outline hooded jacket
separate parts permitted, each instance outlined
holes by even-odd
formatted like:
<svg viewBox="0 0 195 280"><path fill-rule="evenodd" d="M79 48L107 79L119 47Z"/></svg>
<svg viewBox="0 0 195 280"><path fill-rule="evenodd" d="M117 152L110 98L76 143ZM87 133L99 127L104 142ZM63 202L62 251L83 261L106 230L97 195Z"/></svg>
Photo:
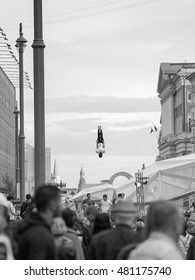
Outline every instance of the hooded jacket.
<svg viewBox="0 0 195 280"><path fill-rule="evenodd" d="M38 213L32 213L32 214L22 221L21 222L18 226L17 232L18 252L18 259L23 260L51 260L55 259L55 255L53 239L50 231L50 227L42 218Z"/></svg>

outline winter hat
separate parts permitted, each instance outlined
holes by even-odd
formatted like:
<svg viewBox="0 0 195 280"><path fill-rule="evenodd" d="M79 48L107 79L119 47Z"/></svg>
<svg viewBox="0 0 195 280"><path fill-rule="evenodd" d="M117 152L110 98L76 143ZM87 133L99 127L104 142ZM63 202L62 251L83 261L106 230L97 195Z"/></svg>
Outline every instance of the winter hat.
<svg viewBox="0 0 195 280"><path fill-rule="evenodd" d="M0 193L0 206L4 206L4 207L8 208L8 202L4 194Z"/></svg>

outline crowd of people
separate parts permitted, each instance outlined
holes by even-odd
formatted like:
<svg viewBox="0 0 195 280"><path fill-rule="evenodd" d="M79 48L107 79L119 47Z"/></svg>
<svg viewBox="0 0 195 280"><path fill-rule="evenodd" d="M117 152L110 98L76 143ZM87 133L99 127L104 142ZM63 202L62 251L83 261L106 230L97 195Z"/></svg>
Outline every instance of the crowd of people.
<svg viewBox="0 0 195 280"><path fill-rule="evenodd" d="M183 213L173 203L165 201L152 202L149 207L146 217L138 217L135 204L131 201L124 198L124 194L118 194L118 198L114 201L110 201L105 193L99 202L92 200L90 192L82 202L80 211L74 211L68 207L64 208L61 203L60 192L58 188L52 185L46 185L37 188L33 197L29 194L26 195L26 200L22 205L20 211L20 219L16 218L15 209L12 202L13 197L0 194L0 260L109 260L191 260L195 259L195 203L193 202L191 208Z"/></svg>

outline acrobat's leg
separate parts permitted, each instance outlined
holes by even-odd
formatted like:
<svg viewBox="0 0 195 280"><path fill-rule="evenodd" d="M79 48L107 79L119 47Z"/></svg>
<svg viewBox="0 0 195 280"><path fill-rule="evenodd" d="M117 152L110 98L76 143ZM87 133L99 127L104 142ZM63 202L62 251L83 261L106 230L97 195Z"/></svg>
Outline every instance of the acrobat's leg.
<svg viewBox="0 0 195 280"><path fill-rule="evenodd" d="M98 134L97 143L104 143L103 134L101 127L98 127Z"/></svg>

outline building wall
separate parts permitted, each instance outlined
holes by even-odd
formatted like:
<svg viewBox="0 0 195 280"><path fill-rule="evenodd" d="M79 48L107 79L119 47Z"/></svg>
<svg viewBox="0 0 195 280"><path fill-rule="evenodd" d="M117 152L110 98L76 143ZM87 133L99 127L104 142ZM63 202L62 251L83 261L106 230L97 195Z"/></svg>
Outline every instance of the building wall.
<svg viewBox="0 0 195 280"><path fill-rule="evenodd" d="M34 181L35 183L34 174L35 170L34 169L34 147L28 144L26 145L25 156L25 194L29 193L32 194L33 194L35 188L34 187ZM45 152L46 164L45 162L46 170L46 183L49 183L51 180L51 148L47 147L45 148Z"/></svg>
<svg viewBox="0 0 195 280"><path fill-rule="evenodd" d="M13 184L15 187L15 121L14 110L16 102L15 88L11 82L0 67L0 188L4 188L5 186L2 180L7 174L9 179L13 180Z"/></svg>

